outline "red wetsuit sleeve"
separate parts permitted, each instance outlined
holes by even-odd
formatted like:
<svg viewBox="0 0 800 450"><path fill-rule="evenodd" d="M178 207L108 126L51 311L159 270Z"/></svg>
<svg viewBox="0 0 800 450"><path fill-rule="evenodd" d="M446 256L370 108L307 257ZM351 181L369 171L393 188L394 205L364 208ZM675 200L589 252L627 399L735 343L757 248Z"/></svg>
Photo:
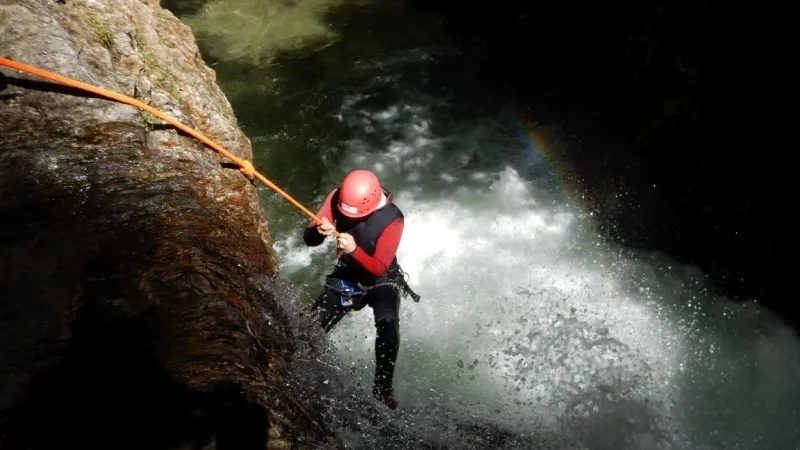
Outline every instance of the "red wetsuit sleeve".
<svg viewBox="0 0 800 450"><path fill-rule="evenodd" d="M317 246L323 243L326 236L321 235L316 229L317 222L311 219L304 230L303 237L307 246ZM324 218L333 223L332 203L332 199L337 189L335 189L329 193L316 215L320 218Z"/></svg>
<svg viewBox="0 0 800 450"><path fill-rule="evenodd" d="M404 218L400 217L389 224L378 239L376 243L375 253L371 256L358 246L352 254L353 258L363 266L367 271L376 276L381 276L386 273L392 261L396 254L404 228Z"/></svg>

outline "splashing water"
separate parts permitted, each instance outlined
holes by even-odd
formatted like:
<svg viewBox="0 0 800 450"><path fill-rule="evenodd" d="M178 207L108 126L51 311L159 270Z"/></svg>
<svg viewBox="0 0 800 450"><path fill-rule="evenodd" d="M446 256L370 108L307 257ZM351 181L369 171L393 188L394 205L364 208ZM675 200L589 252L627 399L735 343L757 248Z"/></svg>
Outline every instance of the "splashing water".
<svg viewBox="0 0 800 450"><path fill-rule="evenodd" d="M699 272L677 265L660 255L621 251L601 241L577 206L567 203L563 185L529 181L502 159L522 148L510 138L500 145L486 140L502 131L496 118L455 125L448 136L431 132L430 105L398 104L383 108L368 107L363 96L353 95L344 102L338 116L356 136L346 142L347 157L328 174L330 186L352 167L375 169L406 215L406 228L397 257L423 300L419 303L405 302L401 309L401 348L395 378L397 397L403 407L435 414L442 409L505 428L519 435L540 433L563 436L563 445L572 448L786 448L798 438L800 351L796 335L753 303L739 304L713 297ZM345 318L331 335L343 364L352 366L363 383L370 387L374 364L374 325L368 308ZM276 242L284 273L314 285L328 268L333 243L314 249L304 248L296 233ZM385 133L394 136L383 148L371 145L370 134ZM484 167L476 168L475 159L464 155L477 155ZM453 158L453 145L462 149Z"/></svg>
<svg viewBox="0 0 800 450"><path fill-rule="evenodd" d="M458 440L451 422L477 423L479 432L503 429L551 448L633 449L670 448L717 449L800 449L800 341L797 334L753 302L737 303L715 296L700 272L653 253L619 248L600 239L579 200L580 194L552 158L553 146L570 144L556 130L549 139L524 124L530 118L499 110L491 92L462 69L465 59L431 43L437 18L422 18L402 9L337 19L333 11L339 0L311 0L289 5L239 0L217 0L188 18L206 54L218 59L218 77L254 143L254 151L282 187L303 199L315 196L316 207L347 171L361 166L376 170L406 216L406 227L397 257L423 301L401 306L401 344L394 384L402 410L391 416L430 444L451 448L488 448ZM283 276L308 296L316 296L333 259L333 242L307 249L299 236L306 219L267 190L261 191ZM331 335L341 365L351 368L368 393L374 368L374 326L369 308L345 317ZM303 51L306 60L283 60L300 71L284 73L273 63L283 50ZM271 27L230 27L243 21ZM345 439L358 448L357 430Z"/></svg>

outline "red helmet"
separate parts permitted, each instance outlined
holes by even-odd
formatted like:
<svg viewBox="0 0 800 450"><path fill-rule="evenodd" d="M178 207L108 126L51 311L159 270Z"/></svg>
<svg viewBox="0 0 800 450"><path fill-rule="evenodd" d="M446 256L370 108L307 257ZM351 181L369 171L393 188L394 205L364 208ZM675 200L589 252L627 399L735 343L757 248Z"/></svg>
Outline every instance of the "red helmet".
<svg viewBox="0 0 800 450"><path fill-rule="evenodd" d="M378 177L372 172L368 170L359 169L351 172L343 179L340 189L339 200L337 205L340 212L347 217L352 218L360 218L371 214L378 206L381 200L383 191Z"/></svg>

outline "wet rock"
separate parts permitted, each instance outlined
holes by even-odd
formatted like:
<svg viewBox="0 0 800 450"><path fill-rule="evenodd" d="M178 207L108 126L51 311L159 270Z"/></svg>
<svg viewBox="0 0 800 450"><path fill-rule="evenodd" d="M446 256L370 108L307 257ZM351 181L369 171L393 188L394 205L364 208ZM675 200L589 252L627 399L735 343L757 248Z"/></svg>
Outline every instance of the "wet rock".
<svg viewBox="0 0 800 450"><path fill-rule="evenodd" d="M105 100L10 69L0 68L0 330L0 445L4 448L267 448L269 428L282 430L278 446L297 440L322 442L325 432L291 396L284 384L294 339L283 288L278 288L276 259L254 186L220 155L132 107ZM5 0L0 3L0 55L137 98L185 122L240 157L251 159L251 148L211 70L200 57L191 31L155 0Z"/></svg>

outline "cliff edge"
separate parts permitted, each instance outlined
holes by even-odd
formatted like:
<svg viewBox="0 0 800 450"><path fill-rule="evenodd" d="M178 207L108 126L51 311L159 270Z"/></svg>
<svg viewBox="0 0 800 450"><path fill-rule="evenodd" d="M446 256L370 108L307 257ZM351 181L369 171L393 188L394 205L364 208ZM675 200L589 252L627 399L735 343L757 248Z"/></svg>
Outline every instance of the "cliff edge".
<svg viewBox="0 0 800 450"><path fill-rule="evenodd" d="M325 440L322 430L283 388L295 340L283 296L288 294L277 279L277 262L254 186L234 165L197 141L133 107L90 95L4 67L0 69L0 330L0 448L43 448L288 448L289 442ZM215 82L215 74L201 59L191 30L153 0L1 0L0 5L0 56L133 97L173 116L242 158L251 160L251 143L238 127L231 106Z"/></svg>

